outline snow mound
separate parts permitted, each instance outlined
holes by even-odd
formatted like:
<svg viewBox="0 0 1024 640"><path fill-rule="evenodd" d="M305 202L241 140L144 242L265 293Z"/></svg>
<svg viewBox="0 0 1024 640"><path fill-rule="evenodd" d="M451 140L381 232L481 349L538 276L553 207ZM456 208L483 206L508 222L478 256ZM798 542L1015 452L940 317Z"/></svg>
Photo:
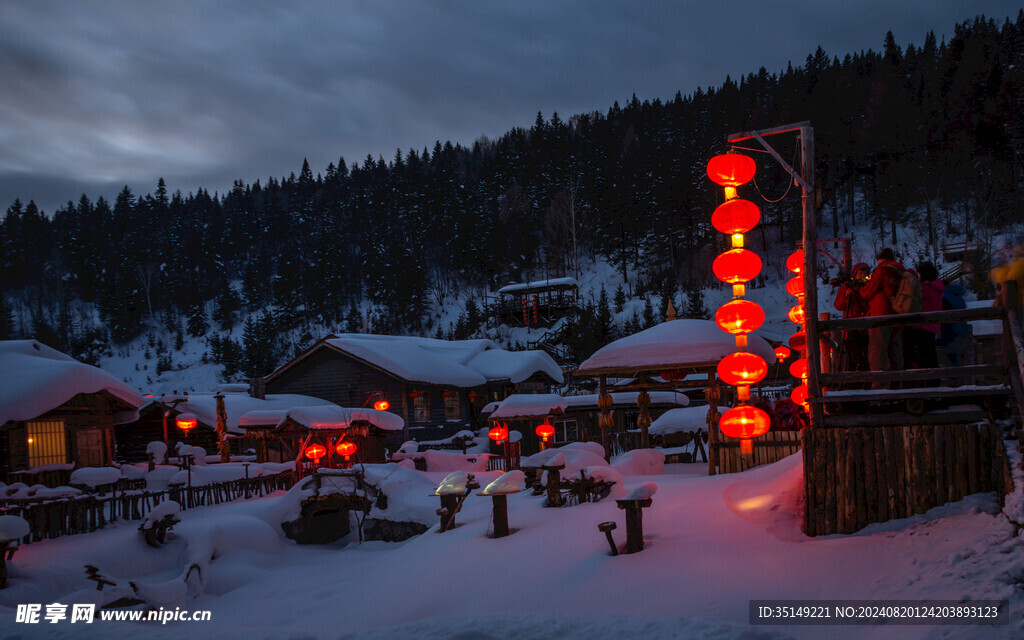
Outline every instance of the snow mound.
<svg viewBox="0 0 1024 640"><path fill-rule="evenodd" d="M117 482L122 476L120 469L112 467L97 468L89 467L85 467L73 471L70 477L69 484L95 488L102 485L107 485Z"/></svg>
<svg viewBox="0 0 1024 640"><path fill-rule="evenodd" d="M159 521L169 515L176 514L181 511L181 507L177 502L169 500L165 500L154 507L149 513L140 527L142 529L150 529Z"/></svg>
<svg viewBox="0 0 1024 640"><path fill-rule="evenodd" d="M656 493L658 488L656 484L652 482L645 482L630 491L624 496L623 500L647 500L652 498Z"/></svg>
<svg viewBox="0 0 1024 640"><path fill-rule="evenodd" d="M435 492L440 495L460 495L466 493L467 489L468 477L465 471L455 471L446 476L438 486Z"/></svg>
<svg viewBox="0 0 1024 640"><path fill-rule="evenodd" d="M515 493L521 491L524 485L525 477L525 473L520 470L513 470L503 474L486 486L479 495L484 496L489 495Z"/></svg>
<svg viewBox="0 0 1024 640"><path fill-rule="evenodd" d="M650 449L635 449L619 456L612 461L611 467L623 475L630 476L659 475L663 474L665 456L661 451Z"/></svg>
<svg viewBox="0 0 1024 640"><path fill-rule="evenodd" d="M19 516L8 515L4 515L0 517L0 542L8 542L14 540L18 540L26 536L30 533L30 527L27 521Z"/></svg>
<svg viewBox="0 0 1024 640"><path fill-rule="evenodd" d="M707 422L708 406L701 406L670 409L653 421L648 430L651 435L663 435L682 432L694 432L700 429L707 430Z"/></svg>

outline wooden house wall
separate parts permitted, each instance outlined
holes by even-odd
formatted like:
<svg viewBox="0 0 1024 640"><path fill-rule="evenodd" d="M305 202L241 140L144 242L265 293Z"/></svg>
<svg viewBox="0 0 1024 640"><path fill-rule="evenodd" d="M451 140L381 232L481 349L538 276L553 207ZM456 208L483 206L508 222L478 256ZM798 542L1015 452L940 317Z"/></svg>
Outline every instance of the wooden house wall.
<svg viewBox="0 0 1024 640"><path fill-rule="evenodd" d="M166 409L161 405L152 404L141 410L139 421L115 426L116 459L123 462L138 462L147 460L146 450L150 442L157 441L163 442L163 413ZM173 414L168 420L168 437L172 455L174 444L179 441L190 445L203 447L208 453L217 453L217 439L215 429L201 423L187 434L176 426Z"/></svg>

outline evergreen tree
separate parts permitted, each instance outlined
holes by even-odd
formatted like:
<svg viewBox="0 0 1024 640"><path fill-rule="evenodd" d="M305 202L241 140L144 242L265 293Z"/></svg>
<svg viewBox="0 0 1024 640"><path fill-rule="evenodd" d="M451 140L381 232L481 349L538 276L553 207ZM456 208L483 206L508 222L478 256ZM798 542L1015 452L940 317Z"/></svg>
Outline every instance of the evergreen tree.
<svg viewBox="0 0 1024 640"><path fill-rule="evenodd" d="M616 313L620 313L623 311L626 300L626 295L621 283L618 286L614 295L614 309Z"/></svg>
<svg viewBox="0 0 1024 640"><path fill-rule="evenodd" d="M348 314L346 316L346 332L351 333L358 333L361 329L361 316L354 302L350 307Z"/></svg>
<svg viewBox="0 0 1024 640"><path fill-rule="evenodd" d="M229 330L234 326L235 316L241 305L241 301L236 291L230 286L224 286L216 298L213 314L213 321L218 324L222 330Z"/></svg>
<svg viewBox="0 0 1024 640"><path fill-rule="evenodd" d="M656 317L654 308L651 302L650 298L645 298L645 305L643 311L643 330L654 326L659 322Z"/></svg>
<svg viewBox="0 0 1024 640"><path fill-rule="evenodd" d="M691 288L687 297L687 304L685 314L685 318L704 319L709 319L710 312L707 308L704 301L703 289L697 286Z"/></svg>
<svg viewBox="0 0 1024 640"><path fill-rule="evenodd" d="M203 309L203 305L199 304L195 304L190 309L187 321L187 330L190 336L195 337L200 337L205 336L209 328L208 322Z"/></svg>

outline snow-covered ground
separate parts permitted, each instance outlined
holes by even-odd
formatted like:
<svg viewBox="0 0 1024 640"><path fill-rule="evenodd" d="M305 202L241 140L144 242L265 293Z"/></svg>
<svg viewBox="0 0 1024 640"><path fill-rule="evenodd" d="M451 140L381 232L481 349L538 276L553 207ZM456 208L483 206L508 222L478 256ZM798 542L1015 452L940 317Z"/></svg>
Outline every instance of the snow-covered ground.
<svg viewBox="0 0 1024 640"><path fill-rule="evenodd" d="M614 519L616 543L624 544L624 516L612 500L555 509L542 507L543 499L522 492L508 497L511 537L489 539L491 498L469 496L453 530L439 534L437 526L402 543L343 542L322 546L299 546L285 539L272 523L288 498L282 495L184 511L169 543L159 550L144 545L134 523L119 523L99 532L26 545L14 557L10 588L0 591L0 618L6 637L101 638L142 633L151 639L187 637L206 638L585 638L596 640L627 638L1024 638L1024 536L990 494L977 495L912 518L872 526L855 535L808 538L800 530L802 474L800 455L737 475L706 477L706 465L669 465L661 476L624 476L624 491L652 482L658 485L652 506L644 511L645 548L640 554L612 556L597 523ZM1011 613L1010 626L749 626L748 606L750 599L1008 599ZM166 609L211 610L210 622L133 623L121 622L14 624L16 603L87 602L98 594L81 567L92 563L123 586L132 579ZM208 561L194 598L185 590L169 588L186 564L199 556ZM1005 511L1021 522L1021 476L1017 473L1018 489ZM418 485L410 499L435 500ZM494 480L498 473L481 473L481 487ZM423 474L434 486L447 474Z"/></svg>

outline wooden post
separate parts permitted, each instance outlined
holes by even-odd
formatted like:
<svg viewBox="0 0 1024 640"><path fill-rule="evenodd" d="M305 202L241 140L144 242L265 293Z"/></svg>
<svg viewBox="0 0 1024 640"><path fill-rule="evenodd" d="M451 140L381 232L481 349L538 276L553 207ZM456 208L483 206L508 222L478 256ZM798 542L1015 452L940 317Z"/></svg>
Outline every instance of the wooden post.
<svg viewBox="0 0 1024 640"><path fill-rule="evenodd" d="M818 319L817 274L816 266L817 244L815 193L814 140L813 129L808 123L800 126L801 158L803 229L805 307L808 371L808 398L821 398L821 389L818 378L820 362L817 323ZM811 403L810 424L811 428L820 427L823 423L823 406L819 403Z"/></svg>
<svg viewBox="0 0 1024 640"><path fill-rule="evenodd" d="M497 494L492 496L492 507L494 527L494 538L504 537L510 535L508 520L507 496L503 494Z"/></svg>
<svg viewBox="0 0 1024 640"><path fill-rule="evenodd" d="M708 415L707 422L708 424L709 476L715 475L719 456L718 439L719 435L716 416L717 412L718 388L716 373L711 370L708 374L707 401L708 399Z"/></svg>
<svg viewBox="0 0 1024 640"><path fill-rule="evenodd" d="M642 500L616 500L618 507L626 511L626 528L627 532L626 553L634 553L643 550L644 546L643 539L642 509L650 506L652 502L650 498Z"/></svg>
<svg viewBox="0 0 1024 640"><path fill-rule="evenodd" d="M602 445L605 451L605 456L606 460L610 460L611 455L610 448L610 429L612 425L612 399L607 390L607 376L603 374L599 376L599 395L598 402L600 411L599 422L602 438Z"/></svg>
<svg viewBox="0 0 1024 640"><path fill-rule="evenodd" d="M611 532L618 526L614 521L601 522L598 526L599 530L605 534L611 549L611 556L618 556L618 550L616 546Z"/></svg>
<svg viewBox="0 0 1024 640"><path fill-rule="evenodd" d="M832 350L830 341L831 337L830 333L824 331L819 337L821 373L828 374L832 372ZM819 313L819 319L823 321L830 319L830 314L826 312Z"/></svg>
<svg viewBox="0 0 1024 640"><path fill-rule="evenodd" d="M560 470L566 466L564 464L555 466L542 466L541 468L548 473L546 489L547 489L547 506L552 507L560 507L563 503L560 491Z"/></svg>

